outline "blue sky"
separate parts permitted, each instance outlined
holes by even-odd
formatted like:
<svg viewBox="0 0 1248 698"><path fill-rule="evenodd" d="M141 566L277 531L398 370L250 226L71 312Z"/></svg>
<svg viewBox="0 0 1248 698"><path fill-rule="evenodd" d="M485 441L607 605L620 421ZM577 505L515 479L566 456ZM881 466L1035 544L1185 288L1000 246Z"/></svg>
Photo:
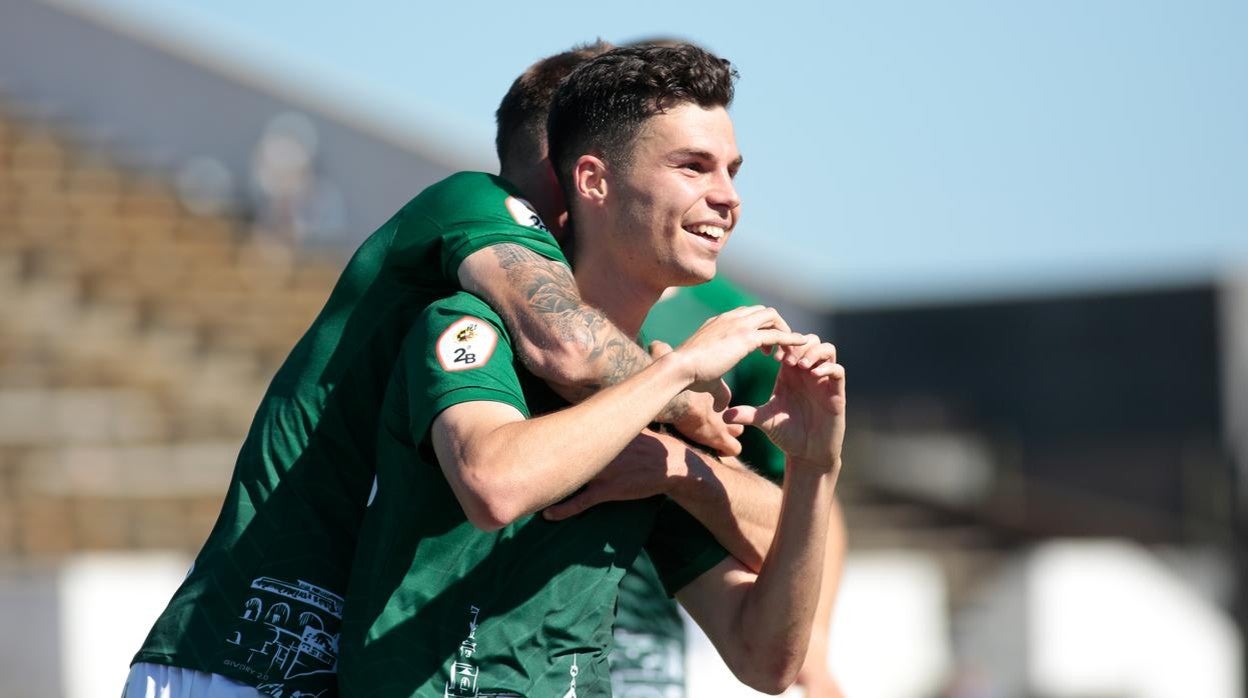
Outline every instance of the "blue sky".
<svg viewBox="0 0 1248 698"><path fill-rule="evenodd" d="M467 162L490 165L493 109L513 77L532 60L597 36L620 41L655 35L687 36L733 60L741 74L733 116L746 165L739 178L746 213L723 262L795 297L842 305L924 301L1175 283L1248 266L1248 3L1123 1L788 3L484 3L312 2L73 0L159 30L244 69L346 102L392 125L418 130L465 153Z"/></svg>

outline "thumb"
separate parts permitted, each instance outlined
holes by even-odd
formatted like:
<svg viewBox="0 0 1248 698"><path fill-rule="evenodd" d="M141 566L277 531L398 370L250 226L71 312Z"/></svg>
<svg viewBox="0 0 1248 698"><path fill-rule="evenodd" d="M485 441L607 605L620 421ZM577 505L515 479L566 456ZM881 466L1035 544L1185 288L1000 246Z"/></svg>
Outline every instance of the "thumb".
<svg viewBox="0 0 1248 698"><path fill-rule="evenodd" d="M543 512L543 518L549 521L561 521L576 515L598 503L595 498L596 489L587 488L565 500L546 508Z"/></svg>
<svg viewBox="0 0 1248 698"><path fill-rule="evenodd" d="M656 359L673 351L672 346L660 340L653 340L649 346L649 351L652 358Z"/></svg>
<svg viewBox="0 0 1248 698"><path fill-rule="evenodd" d="M752 426L756 424L756 420L760 417L758 408L747 405L729 407L723 414L723 419L726 423L739 425Z"/></svg>

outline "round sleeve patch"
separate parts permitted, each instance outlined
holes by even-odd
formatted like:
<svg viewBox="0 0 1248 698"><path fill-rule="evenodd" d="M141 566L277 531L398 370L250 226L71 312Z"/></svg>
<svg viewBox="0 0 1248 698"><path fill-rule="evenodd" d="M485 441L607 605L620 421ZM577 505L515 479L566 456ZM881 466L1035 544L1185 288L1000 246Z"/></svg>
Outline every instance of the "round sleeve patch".
<svg viewBox="0 0 1248 698"><path fill-rule="evenodd" d="M497 343L497 332L488 322L472 316L464 316L454 322L440 335L435 348L438 360L442 368L447 371L458 371L478 368L486 364L492 355Z"/></svg>
<svg viewBox="0 0 1248 698"><path fill-rule="evenodd" d="M508 196L505 201L506 208L516 222L522 226L533 227L545 231L549 230L535 209L527 200L512 196Z"/></svg>

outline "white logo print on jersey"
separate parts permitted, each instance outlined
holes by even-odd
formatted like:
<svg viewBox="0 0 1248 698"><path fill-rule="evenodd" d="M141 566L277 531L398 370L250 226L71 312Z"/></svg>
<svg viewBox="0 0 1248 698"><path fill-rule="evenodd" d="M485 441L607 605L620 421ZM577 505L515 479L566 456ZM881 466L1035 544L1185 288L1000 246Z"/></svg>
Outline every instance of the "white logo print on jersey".
<svg viewBox="0 0 1248 698"><path fill-rule="evenodd" d="M579 672L575 655L573 655L573 660L569 671L570 677L570 682L568 690L563 696L562 698L577 698L576 689L576 678Z"/></svg>
<svg viewBox="0 0 1248 698"><path fill-rule="evenodd" d="M505 201L505 205L508 211L516 222L521 225L529 227L533 227L545 231L549 231L534 207L526 200L509 196Z"/></svg>
<svg viewBox="0 0 1248 698"><path fill-rule="evenodd" d="M449 678L444 689L444 698L476 698L479 694L477 686L478 667L471 660L477 649L476 634L480 610L477 606L469 606L470 619L468 624L469 630L467 637L460 644L455 661L451 664Z"/></svg>

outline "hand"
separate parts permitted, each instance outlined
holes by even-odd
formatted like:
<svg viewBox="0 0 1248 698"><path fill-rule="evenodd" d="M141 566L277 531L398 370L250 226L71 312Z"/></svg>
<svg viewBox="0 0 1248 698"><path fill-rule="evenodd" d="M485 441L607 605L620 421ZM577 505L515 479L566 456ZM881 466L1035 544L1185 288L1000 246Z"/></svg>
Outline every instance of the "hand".
<svg viewBox="0 0 1248 698"><path fill-rule="evenodd" d="M602 502L642 499L667 492L672 482L672 477L680 472L684 462L684 445L671 437L644 430L623 451L581 489L570 497L545 509L542 515L548 520L556 521L566 519Z"/></svg>
<svg viewBox="0 0 1248 698"><path fill-rule="evenodd" d="M799 461L827 468L839 468L844 433L846 400L844 367L836 362L836 350L833 345L820 342L818 336L809 335L802 346L789 349L783 359L772 398L762 406L740 406L731 408L724 413L725 422L755 426L763 430L776 446L785 452L790 461Z"/></svg>
<svg viewBox="0 0 1248 698"><path fill-rule="evenodd" d="M719 389L715 392L694 392L696 385L678 395L658 420L670 424L686 437L725 456L738 456L743 448L738 439L744 431L744 426L726 424L721 414L729 403L731 393L723 380L718 378L711 382ZM657 340L650 343L650 355L656 359L673 351L672 346Z"/></svg>
<svg viewBox="0 0 1248 698"><path fill-rule="evenodd" d="M744 306L709 319L690 337L673 352L683 359L689 372L691 385L704 384L719 379L752 351L764 347L801 346L807 341L805 336L791 331L783 319L774 309L761 306Z"/></svg>

